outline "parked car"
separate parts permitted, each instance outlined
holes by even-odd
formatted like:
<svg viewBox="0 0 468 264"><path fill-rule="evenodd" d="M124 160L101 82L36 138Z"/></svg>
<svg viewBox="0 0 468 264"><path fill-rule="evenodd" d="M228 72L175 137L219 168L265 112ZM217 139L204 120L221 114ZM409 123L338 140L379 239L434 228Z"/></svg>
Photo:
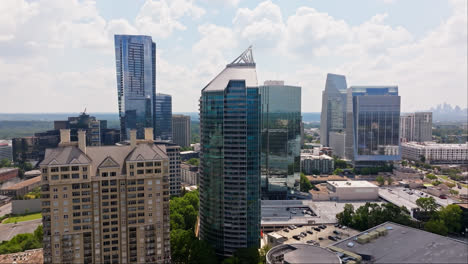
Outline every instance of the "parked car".
<svg viewBox="0 0 468 264"><path fill-rule="evenodd" d="M308 230L307 233L312 234L314 233L310 230Z"/></svg>
<svg viewBox="0 0 468 264"><path fill-rule="evenodd" d="M295 235L292 237L297 240L300 240L299 236Z"/></svg>
<svg viewBox="0 0 468 264"><path fill-rule="evenodd" d="M308 233L304 232L299 233L304 236L307 236L307 234Z"/></svg>
<svg viewBox="0 0 468 264"><path fill-rule="evenodd" d="M285 232L289 232L289 229L286 228L282 230Z"/></svg>
<svg viewBox="0 0 468 264"><path fill-rule="evenodd" d="M337 241L337 239L336 238L332 236L328 236L329 239L333 241Z"/></svg>
<svg viewBox="0 0 468 264"><path fill-rule="evenodd" d="M320 240L321 240L325 239L322 237L317 238Z"/></svg>
<svg viewBox="0 0 468 264"><path fill-rule="evenodd" d="M333 233L339 235L341 233L338 231L334 230Z"/></svg>
<svg viewBox="0 0 468 264"><path fill-rule="evenodd" d="M439 198L443 199L447 199L448 198L444 195L440 195Z"/></svg>
<svg viewBox="0 0 468 264"><path fill-rule="evenodd" d="M317 228L314 228L315 231L320 232L321 230L322 229L315 227Z"/></svg>

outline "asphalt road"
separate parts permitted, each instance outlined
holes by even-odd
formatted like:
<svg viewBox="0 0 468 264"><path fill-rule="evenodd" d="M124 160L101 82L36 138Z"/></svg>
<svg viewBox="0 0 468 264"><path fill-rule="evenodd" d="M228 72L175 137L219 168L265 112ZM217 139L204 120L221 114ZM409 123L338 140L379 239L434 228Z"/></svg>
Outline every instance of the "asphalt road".
<svg viewBox="0 0 468 264"><path fill-rule="evenodd" d="M5 240L9 240L14 236L18 234L27 233L33 233L36 228L42 223L42 219L38 219L29 221L21 222L20 222L16 224L12 223L13 224L0 224L0 242Z"/></svg>
<svg viewBox="0 0 468 264"><path fill-rule="evenodd" d="M0 217L5 215L11 213L12 208L11 206L11 202L8 203L0 207Z"/></svg>

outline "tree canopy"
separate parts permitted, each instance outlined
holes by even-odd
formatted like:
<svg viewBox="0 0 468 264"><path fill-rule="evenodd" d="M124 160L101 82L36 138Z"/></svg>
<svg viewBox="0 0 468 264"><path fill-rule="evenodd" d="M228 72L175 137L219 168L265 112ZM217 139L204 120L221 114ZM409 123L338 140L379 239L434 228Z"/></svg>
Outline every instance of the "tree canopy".
<svg viewBox="0 0 468 264"><path fill-rule="evenodd" d="M42 225L39 225L33 233L18 234L8 241L4 241L0 243L0 254L7 254L25 251L26 250L40 248L42 247L43 233Z"/></svg>
<svg viewBox="0 0 468 264"><path fill-rule="evenodd" d="M300 175L300 191L303 192L307 192L314 187L306 176L302 173Z"/></svg>

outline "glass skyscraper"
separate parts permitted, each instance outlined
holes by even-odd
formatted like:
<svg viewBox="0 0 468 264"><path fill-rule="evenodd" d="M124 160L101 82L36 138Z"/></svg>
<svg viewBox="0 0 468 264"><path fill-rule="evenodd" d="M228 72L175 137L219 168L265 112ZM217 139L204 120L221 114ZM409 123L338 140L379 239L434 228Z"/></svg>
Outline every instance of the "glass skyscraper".
<svg viewBox="0 0 468 264"><path fill-rule="evenodd" d="M262 199L287 199L287 195L299 191L300 171L301 127L301 87L284 85L283 81L266 81L264 85L259 87L261 98L262 119L261 134L261 177Z"/></svg>
<svg viewBox="0 0 468 264"><path fill-rule="evenodd" d="M399 135L400 117L400 99L397 86L356 86L348 88L347 99L347 116L346 147L346 156L354 161L355 167L378 165L391 161L400 160L401 158Z"/></svg>
<svg viewBox="0 0 468 264"><path fill-rule="evenodd" d="M260 128L261 110L255 65L250 47L203 88L200 100L200 135L201 145L200 180L200 238L212 245L218 254L224 256L231 256L238 248L260 247Z"/></svg>
<svg viewBox="0 0 468 264"><path fill-rule="evenodd" d="M321 144L325 146L330 146L330 132L343 132L346 125L346 92L347 86L345 77L346 76L328 73L327 76L325 89L322 94L322 106L320 130L320 134Z"/></svg>
<svg viewBox="0 0 468 264"><path fill-rule="evenodd" d="M121 140L129 139L129 130L136 129L138 138L144 138L144 127L155 127L156 74L156 45L150 36L124 35L114 35L115 45L116 69L119 113L121 130Z"/></svg>
<svg viewBox="0 0 468 264"><path fill-rule="evenodd" d="M155 127L156 133L156 139L167 141L172 141L172 99L171 95L158 93L156 95L156 123Z"/></svg>

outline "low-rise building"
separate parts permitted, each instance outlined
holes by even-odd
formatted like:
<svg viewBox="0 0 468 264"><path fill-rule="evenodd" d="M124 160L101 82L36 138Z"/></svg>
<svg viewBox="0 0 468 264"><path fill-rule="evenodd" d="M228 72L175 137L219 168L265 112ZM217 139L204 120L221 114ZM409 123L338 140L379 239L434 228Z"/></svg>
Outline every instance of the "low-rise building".
<svg viewBox="0 0 468 264"><path fill-rule="evenodd" d="M18 176L19 170L18 168L7 167L5 168L0 168L0 182L3 182L16 177Z"/></svg>
<svg viewBox="0 0 468 264"><path fill-rule="evenodd" d="M468 143L462 144L439 144L432 142L424 142L422 143L414 142L401 143L402 158L415 161L420 161L423 156L426 163L435 164L468 164Z"/></svg>
<svg viewBox="0 0 468 264"><path fill-rule="evenodd" d="M186 163L181 163L181 178L182 184L191 185L199 185L199 179L198 166L191 165Z"/></svg>
<svg viewBox="0 0 468 264"><path fill-rule="evenodd" d="M313 200L317 200L321 201L325 200L340 201L344 201L361 200L359 201L377 200L379 199L378 186L375 185L367 181L328 181L324 187L323 183L322 186L316 186L319 190L312 190L311 192Z"/></svg>
<svg viewBox="0 0 468 264"><path fill-rule="evenodd" d="M410 179L420 179L424 178L424 174L416 169L409 167L398 166L394 166L393 173L393 178L397 180Z"/></svg>
<svg viewBox="0 0 468 264"><path fill-rule="evenodd" d="M299 243L295 244L290 244L280 245L273 248L268 252L266 256L266 260L267 264L304 264L302 263L316 264L314 263L320 264L324 263L331 264L341 264L342 262L340 258L337 254L333 252L328 249L304 243Z"/></svg>
<svg viewBox="0 0 468 264"><path fill-rule="evenodd" d="M468 245L466 242L442 236L422 230L409 227L390 222L387 222L335 243L327 248L331 250L348 256L347 252L351 252L358 256L362 257L361 263L374 263L376 264L385 263L466 263L468 259Z"/></svg>
<svg viewBox="0 0 468 264"><path fill-rule="evenodd" d="M199 153L195 151L183 151L181 152L180 153L180 157L182 161L186 161L192 158L199 158Z"/></svg>
<svg viewBox="0 0 468 264"><path fill-rule="evenodd" d="M325 174L332 173L334 169L334 159L326 155L322 155L316 156L317 155L303 153L302 155L301 153L301 168L303 173L308 174Z"/></svg>
<svg viewBox="0 0 468 264"><path fill-rule="evenodd" d="M18 183L12 186L4 188L0 190L0 195L5 195L13 197L20 196L22 196L33 190L35 188L41 185L41 176L37 176L37 177L32 178Z"/></svg>

